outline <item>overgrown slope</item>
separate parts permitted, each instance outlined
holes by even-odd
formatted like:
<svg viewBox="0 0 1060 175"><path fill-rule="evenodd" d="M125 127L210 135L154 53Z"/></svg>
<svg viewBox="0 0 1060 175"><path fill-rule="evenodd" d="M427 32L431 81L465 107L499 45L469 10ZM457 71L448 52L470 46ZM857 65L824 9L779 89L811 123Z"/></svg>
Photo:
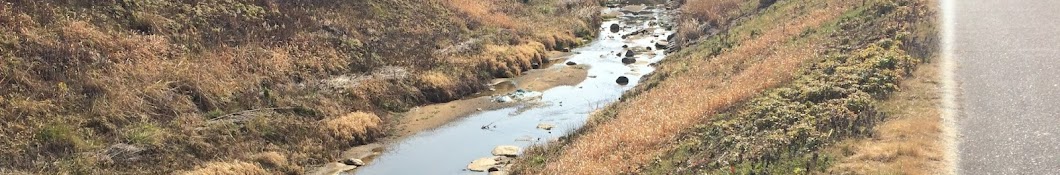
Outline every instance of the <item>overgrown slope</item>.
<svg viewBox="0 0 1060 175"><path fill-rule="evenodd" d="M711 116L709 122L685 134L677 146L648 167L648 171L663 171L682 174L707 172L711 174L733 173L802 174L827 171L840 155L824 152L840 141L869 137L875 132L873 128L892 115L880 110L880 102L899 89L899 82L910 76L919 64L929 58L910 55L929 56L935 46L930 1L897 1L881 0L871 1L848 11L834 24L811 30L824 30L828 43L824 56L813 59L790 84L770 90L726 112Z"/></svg>
<svg viewBox="0 0 1060 175"><path fill-rule="evenodd" d="M404 0L310 1L248 0L188 0L36 1L6 0L0 3L0 121L0 158L0 172L15 171L48 173L65 172L98 174L121 173L165 173L197 166L245 165L245 160L274 172L302 173L302 166L332 161L338 152L349 147L370 142L386 134L387 112L402 111L419 104L452 100L483 89L482 83L490 78L513 76L547 62L546 52L571 47L594 35L598 2L545 0L536 1Z"/></svg>
<svg viewBox="0 0 1060 175"><path fill-rule="evenodd" d="M897 85L915 69L934 48L935 35L930 26L932 15L927 1L909 0L828 1L820 0L758 1L746 2L719 0L689 0L680 8L684 15L677 42L687 46L663 63L658 71L622 101L597 113L587 127L560 141L545 147L531 149L518 169L527 174L623 174L627 173L640 174L802 174L826 171L834 159L821 151L841 141L852 138L863 138L873 133L872 128L887 117L887 113L879 112L877 103L898 89ZM701 12L699 6L717 7L716 12Z"/></svg>

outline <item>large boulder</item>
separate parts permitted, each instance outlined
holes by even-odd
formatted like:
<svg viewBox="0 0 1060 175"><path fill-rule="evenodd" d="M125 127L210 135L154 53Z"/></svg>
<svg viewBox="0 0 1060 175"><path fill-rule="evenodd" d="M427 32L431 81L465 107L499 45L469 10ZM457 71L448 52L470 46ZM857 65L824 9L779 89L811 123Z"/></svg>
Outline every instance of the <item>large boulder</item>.
<svg viewBox="0 0 1060 175"><path fill-rule="evenodd" d="M625 53L625 57L633 57L635 54L635 52L631 50L627 50Z"/></svg>
<svg viewBox="0 0 1060 175"><path fill-rule="evenodd" d="M499 160L503 160L505 158L502 156L494 156L492 157L486 157L477 159L471 162L467 167L468 170L472 171L481 172L485 172L491 168L492 168L503 163Z"/></svg>
<svg viewBox="0 0 1060 175"><path fill-rule="evenodd" d="M630 81L628 77L624 76L621 76L617 78L616 83L620 85L628 85Z"/></svg>
<svg viewBox="0 0 1060 175"><path fill-rule="evenodd" d="M616 24L611 24L609 28L612 33L618 33L620 31L621 27L620 28L619 24L615 23Z"/></svg>
<svg viewBox="0 0 1060 175"><path fill-rule="evenodd" d="M636 63L636 59L633 57L625 57L621 59L621 62L625 64L631 64Z"/></svg>
<svg viewBox="0 0 1060 175"><path fill-rule="evenodd" d="M521 149L517 146L507 145L501 145L503 146L498 146L493 149L491 153L495 156L502 156L513 157L518 156L519 153Z"/></svg>

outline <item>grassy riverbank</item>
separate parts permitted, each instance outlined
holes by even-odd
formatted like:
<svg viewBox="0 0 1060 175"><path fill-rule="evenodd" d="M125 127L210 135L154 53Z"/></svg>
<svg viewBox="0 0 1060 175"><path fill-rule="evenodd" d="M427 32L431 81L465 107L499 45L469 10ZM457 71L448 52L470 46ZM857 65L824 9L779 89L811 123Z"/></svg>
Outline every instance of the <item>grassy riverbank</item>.
<svg viewBox="0 0 1060 175"><path fill-rule="evenodd" d="M0 172L98 174L131 173L161 174L182 170L201 169L205 172L233 167L296 174L302 173L305 165L317 165L335 160L340 152L352 146L368 143L386 135L392 120L389 114L427 103L451 101L483 89L487 79L513 76L547 62L546 52L570 48L595 35L599 2L544 0L525 1L407 0L310 1L238 0L178 1L138 0L94 1L75 0L71 1L0 1L0 88L0 134L5 135L0 140Z"/></svg>
<svg viewBox="0 0 1060 175"><path fill-rule="evenodd" d="M677 42L688 45L661 64L660 69L621 101L595 114L588 126L557 142L544 147L530 148L516 169L525 174L597 174L646 173L651 174L746 173L793 174L855 172L931 172L931 164L938 164L939 144L931 141L932 126L909 128L909 133L928 133L918 140L888 139L893 145L911 143L926 147L921 154L887 154L891 159L877 162L897 164L894 160L923 162L928 165L890 171L865 170L874 152L890 152L901 147L873 147L869 149L848 149L844 152L830 150L883 136L893 138L893 123L908 119L907 114L893 108L897 104L918 104L917 109L931 109L933 103L907 98L892 99L897 91L911 88L915 92L929 92L926 85L910 85L900 82L918 74L912 74L923 62L930 62L936 47L933 3L921 0L825 1L819 0L766 1L687 0L681 8L683 16ZM700 12L702 5L719 8L711 12ZM883 123L883 130L873 129ZM930 120L931 114L919 117Z"/></svg>

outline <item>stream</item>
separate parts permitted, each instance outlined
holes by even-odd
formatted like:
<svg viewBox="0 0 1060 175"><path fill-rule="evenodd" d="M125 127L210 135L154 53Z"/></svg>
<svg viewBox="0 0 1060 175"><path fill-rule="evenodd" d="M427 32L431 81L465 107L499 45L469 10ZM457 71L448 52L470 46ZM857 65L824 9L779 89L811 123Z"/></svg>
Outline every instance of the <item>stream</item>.
<svg viewBox="0 0 1060 175"><path fill-rule="evenodd" d="M599 28L600 32L594 41L582 47L570 50L572 54L567 61L588 66L588 78L574 86L560 86L545 90L540 98L511 107L494 110L484 110L456 120L435 129L422 132L388 143L384 152L366 165L350 173L354 174L382 175L387 174L487 174L483 172L475 172L466 170L469 163L479 158L492 156L491 150L500 145L514 145L524 149L535 144L544 144L583 126L591 113L619 99L622 94L637 85L643 76L655 70L651 65L665 58L666 50L656 49L655 42L664 40L673 33L661 26L669 23L670 15L665 8L650 6L637 14L618 8L604 8L601 13L608 14L617 14L626 11L616 18L606 19ZM624 44L635 51L636 64L624 64L619 53L625 54ZM621 76L629 77L629 85L620 85L615 82ZM550 130L538 129L540 123L547 123L556 126ZM614 34L610 29L611 24L619 24L622 29ZM646 32L628 37L623 36L642 30ZM550 68L567 66L563 61Z"/></svg>

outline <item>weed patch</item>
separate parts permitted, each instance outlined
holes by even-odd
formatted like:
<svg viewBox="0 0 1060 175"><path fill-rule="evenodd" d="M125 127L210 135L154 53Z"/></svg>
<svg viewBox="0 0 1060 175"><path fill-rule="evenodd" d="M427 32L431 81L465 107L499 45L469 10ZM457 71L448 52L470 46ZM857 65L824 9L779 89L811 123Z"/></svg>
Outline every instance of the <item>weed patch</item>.
<svg viewBox="0 0 1060 175"><path fill-rule="evenodd" d="M693 146L680 146L669 151L646 168L647 172L730 174L808 174L816 172L837 172L831 168L836 163L847 161L844 154L833 154L829 148L839 142L873 135L875 128L891 114L880 110L880 101L900 89L899 82L907 78L923 60L907 54L900 41L904 41L903 30L891 30L896 26L910 22L900 20L925 17L912 13L887 10L895 3L882 1L855 8L847 12L834 23L825 25L809 34L820 33L828 36L828 55L814 59L814 63L805 66L800 75L787 85L769 90L726 112L714 115L710 121L687 133L679 143ZM833 31L832 27L860 30ZM917 2L899 2L911 6L916 6ZM894 9L912 9L895 5ZM874 25L896 25L888 27ZM918 154L912 151L905 154Z"/></svg>
<svg viewBox="0 0 1060 175"><path fill-rule="evenodd" d="M683 17L687 20L723 19L724 25L705 35L700 27L679 27L679 33L708 36L700 40L690 37L677 37L695 43L674 54L643 84L616 104L594 115L586 127L550 145L528 149L526 155L534 161L516 168L520 173L545 174L561 172L591 173L696 174L806 174L827 171L844 157L820 151L830 145L851 138L860 138L873 134L873 128L888 116L878 109L879 101L899 89L899 82L907 77L921 60L906 53L905 25L912 19L924 18L923 13L916 10L917 2L874 1L864 3L825 1L757 1L721 7L732 8L731 14L719 11ZM683 85L694 84L695 88L677 88ZM687 2L682 9L696 9L686 5L697 2ZM655 93L677 94L672 96L661 96ZM697 3L725 3L719 1Z"/></svg>
<svg viewBox="0 0 1060 175"><path fill-rule="evenodd" d="M166 133L163 129L150 123L142 123L128 128L123 134L126 140L130 143L135 144L152 145L156 145L160 144L163 140Z"/></svg>
<svg viewBox="0 0 1060 175"><path fill-rule="evenodd" d="M50 153L62 155L76 153L76 152L88 149L92 146L90 142L83 137L75 128L64 124L52 124L46 126L40 130L36 137L38 143L43 149Z"/></svg>
<svg viewBox="0 0 1060 175"><path fill-rule="evenodd" d="M763 95L750 100L735 111L715 116L710 124L698 127L694 140L700 140L691 152L700 152L701 157L693 159L695 163L687 165L695 169L724 172L735 166L744 173L795 173L792 169L782 168L796 165L802 171L821 171L828 167L830 160L822 160L816 154L817 150L837 141L869 134L874 126L885 118L876 108L876 100L896 90L898 81L903 79L919 61L907 55L892 42L883 41L851 54L831 56L810 66L815 68L793 81L791 85L767 91ZM771 164L766 166L756 164Z"/></svg>

